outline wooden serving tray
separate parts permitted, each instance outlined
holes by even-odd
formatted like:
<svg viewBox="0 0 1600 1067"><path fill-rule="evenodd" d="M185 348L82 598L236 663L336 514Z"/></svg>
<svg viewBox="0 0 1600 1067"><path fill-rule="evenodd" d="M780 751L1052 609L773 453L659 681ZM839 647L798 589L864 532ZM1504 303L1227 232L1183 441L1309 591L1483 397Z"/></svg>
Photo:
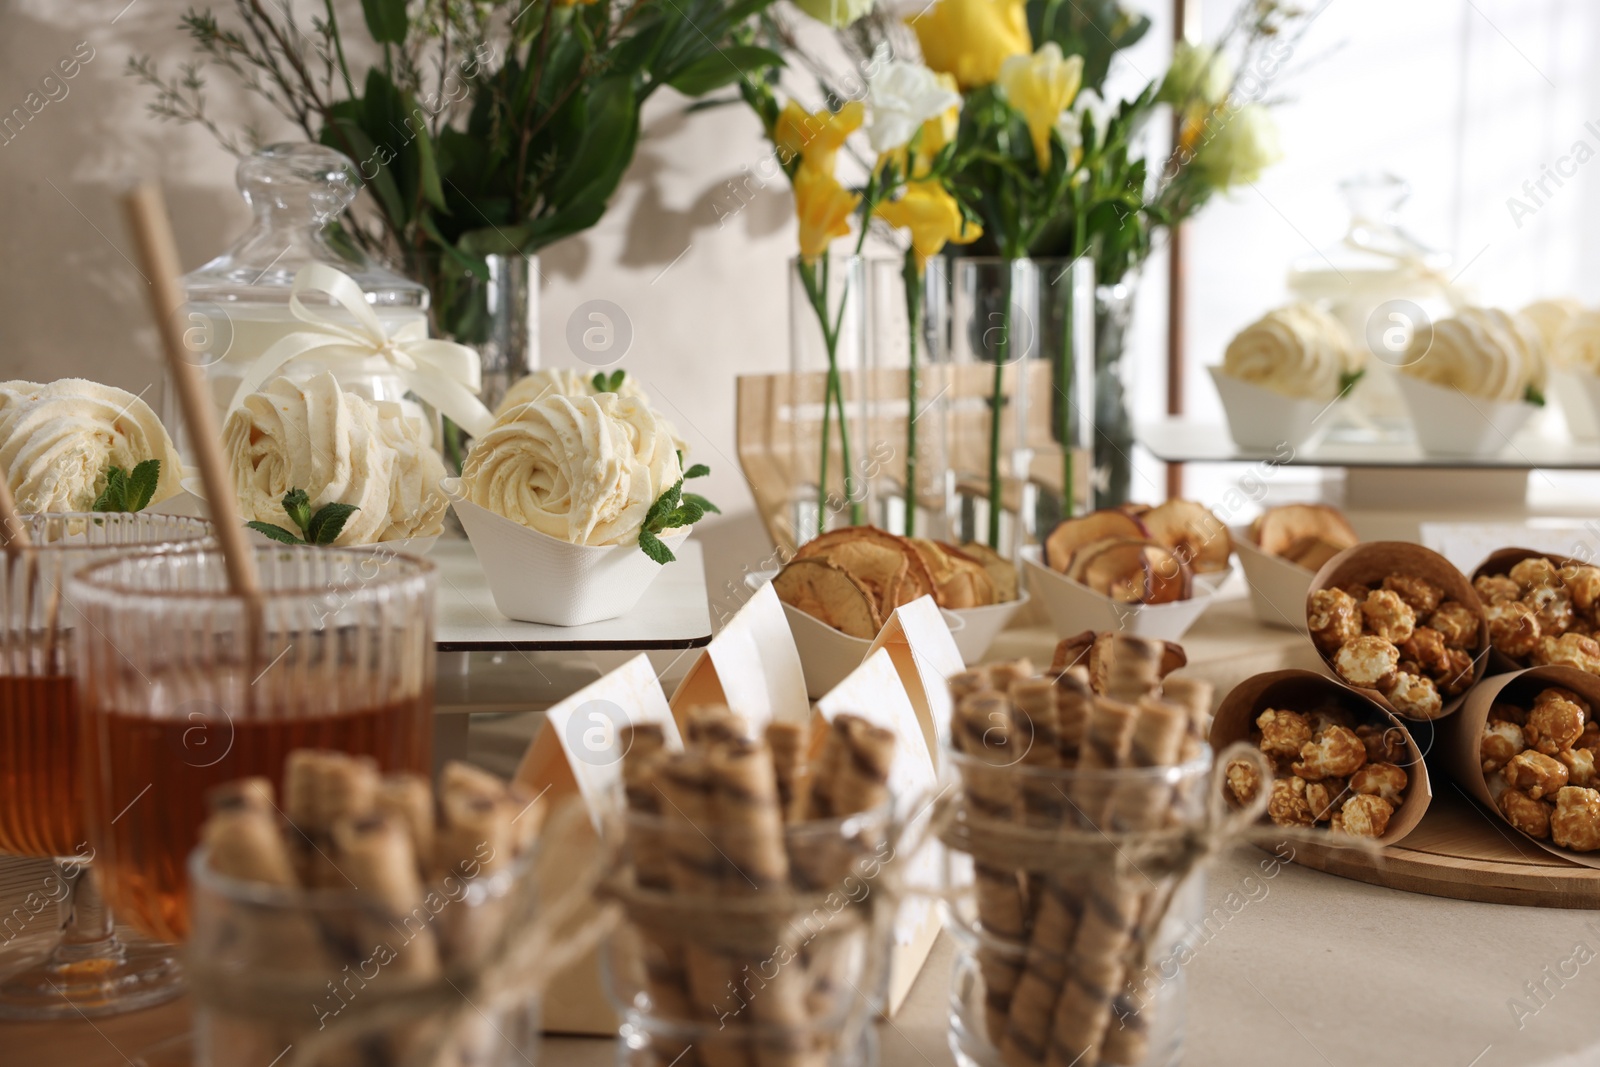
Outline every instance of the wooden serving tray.
<svg viewBox="0 0 1600 1067"><path fill-rule="evenodd" d="M1294 844L1296 863L1331 874L1409 892L1490 903L1569 909L1600 909L1600 871L1565 861L1523 840L1518 833L1482 810L1449 779L1441 777L1441 784L1421 822L1410 834L1378 855L1314 845Z"/></svg>

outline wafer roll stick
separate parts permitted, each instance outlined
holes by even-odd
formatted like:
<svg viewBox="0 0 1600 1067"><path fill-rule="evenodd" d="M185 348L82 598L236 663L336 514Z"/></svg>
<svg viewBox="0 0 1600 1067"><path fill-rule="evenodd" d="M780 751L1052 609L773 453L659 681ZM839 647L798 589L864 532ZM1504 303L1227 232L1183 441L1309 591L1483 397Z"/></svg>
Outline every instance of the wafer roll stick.
<svg viewBox="0 0 1600 1067"><path fill-rule="evenodd" d="M843 738L830 726L824 737L823 746L811 770L809 786L802 812L802 818L806 820L826 819L832 816L832 785L843 755Z"/></svg>
<svg viewBox="0 0 1600 1067"><path fill-rule="evenodd" d="M430 863L435 854L435 816L433 792L428 780L420 775L405 773L385 775L379 782L374 804L376 811L396 817L408 831L415 854Z"/></svg>
<svg viewBox="0 0 1600 1067"><path fill-rule="evenodd" d="M302 883L311 889L348 887L348 880L331 861L329 853L333 826L342 819L362 818L374 810L380 774L371 758L355 758L342 753L314 750L298 750L289 754L285 767L284 788L285 815L301 837L296 860Z"/></svg>
<svg viewBox="0 0 1600 1067"><path fill-rule="evenodd" d="M437 832L435 862L445 874L447 888L494 876L515 863L513 822L518 808L501 785L499 797L457 785L453 791L447 787L440 796L442 823ZM507 896L497 896L469 908L445 908L437 918L440 939L455 965L472 967L490 955L503 930L513 901Z"/></svg>
<svg viewBox="0 0 1600 1067"><path fill-rule="evenodd" d="M996 688L990 669L984 667L977 667L951 676L947 682L953 703L959 704L962 699L977 692L993 690Z"/></svg>
<svg viewBox="0 0 1600 1067"><path fill-rule="evenodd" d="M1167 678L1163 684L1163 700L1186 707L1190 716L1188 732L1180 751L1179 762L1186 763L1198 757L1209 748L1208 738L1211 724L1214 689L1210 683L1191 678Z"/></svg>
<svg viewBox="0 0 1600 1067"><path fill-rule="evenodd" d="M887 804L890 796L889 777L894 755L895 737L892 731L876 726L857 716L841 714L836 721L835 730L842 736L841 759L834 771L831 792L831 807L835 818L876 810Z"/></svg>
<svg viewBox="0 0 1600 1067"><path fill-rule="evenodd" d="M686 709L685 739L691 747L709 745L714 743L751 737L751 730L748 722L723 705L696 705Z"/></svg>
<svg viewBox="0 0 1600 1067"><path fill-rule="evenodd" d="M377 945L388 944L396 950L396 957L386 968L390 973L429 978L440 971L437 943L427 908L423 904L424 893L409 835L402 822L390 816L373 814L361 818L340 820L334 827L335 861L357 888L380 904L383 914L374 916L357 935L356 949L364 959Z"/></svg>
<svg viewBox="0 0 1600 1067"><path fill-rule="evenodd" d="M765 738L771 751L780 808L786 823L800 819L803 797L809 782L805 760L806 730L799 724L787 722L771 722L765 729Z"/></svg>
<svg viewBox="0 0 1600 1067"><path fill-rule="evenodd" d="M1114 700L1132 704L1160 687L1162 659L1165 651L1165 643L1118 633L1112 640L1104 695Z"/></svg>
<svg viewBox="0 0 1600 1067"><path fill-rule="evenodd" d="M1058 748L1063 769L1078 766L1081 748L1094 698L1087 670L1077 666L1056 677Z"/></svg>

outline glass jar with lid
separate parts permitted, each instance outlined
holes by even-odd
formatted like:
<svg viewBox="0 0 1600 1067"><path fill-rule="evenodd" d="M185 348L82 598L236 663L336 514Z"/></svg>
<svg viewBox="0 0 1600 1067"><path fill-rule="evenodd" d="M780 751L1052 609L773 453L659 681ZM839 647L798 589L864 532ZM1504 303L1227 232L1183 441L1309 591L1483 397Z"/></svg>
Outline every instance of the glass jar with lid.
<svg viewBox="0 0 1600 1067"><path fill-rule="evenodd" d="M183 278L187 296L184 343L204 369L220 422L225 417L236 392L253 365L279 340L308 326L290 310L296 275L309 264L326 264L355 280L387 336L417 322L426 327L429 295L424 287L373 263L353 242L340 220L360 188L354 163L336 150L311 143L281 143L265 147L240 161L235 182L255 215L250 226L229 249ZM416 414L425 414L390 361L378 354L360 358L314 350L293 357L275 372L300 381L331 370L343 388L373 401L398 401ZM299 292L298 301L325 323L355 328L352 314L324 291ZM171 382L167 382L163 414L170 429L183 426Z"/></svg>

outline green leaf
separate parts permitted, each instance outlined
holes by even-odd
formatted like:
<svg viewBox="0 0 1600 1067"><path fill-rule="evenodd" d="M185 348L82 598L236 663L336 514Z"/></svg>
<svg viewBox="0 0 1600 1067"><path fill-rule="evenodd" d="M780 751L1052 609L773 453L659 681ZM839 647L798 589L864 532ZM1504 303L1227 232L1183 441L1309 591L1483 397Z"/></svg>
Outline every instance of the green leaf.
<svg viewBox="0 0 1600 1067"><path fill-rule="evenodd" d="M563 173L545 192L548 201L561 206L575 206L575 202L591 203L598 197L602 204L611 196L631 155L639 121L638 104L631 79L619 75L599 79L588 92L581 140L569 158L561 161Z"/></svg>
<svg viewBox="0 0 1600 1067"><path fill-rule="evenodd" d="M675 561L676 557L664 542L659 539L655 534L647 530L641 530L639 537L639 546L644 553L655 562L662 565Z"/></svg>
<svg viewBox="0 0 1600 1067"><path fill-rule="evenodd" d="M1546 403L1546 399L1542 392L1536 387L1530 384L1525 388L1524 400L1529 403L1539 407L1544 407Z"/></svg>
<svg viewBox="0 0 1600 1067"><path fill-rule="evenodd" d="M711 473L710 468L706 465L698 462L682 474L685 479L693 479L707 476Z"/></svg>
<svg viewBox="0 0 1600 1067"><path fill-rule="evenodd" d="M626 371L619 369L612 373L609 380L608 391L615 392L619 392L621 387L625 380L626 376Z"/></svg>
<svg viewBox="0 0 1600 1067"><path fill-rule="evenodd" d="M351 514L359 510L357 506L345 503L333 502L322 506L311 519L306 529L306 538L309 544L324 545L332 544L338 537Z"/></svg>
<svg viewBox="0 0 1600 1067"><path fill-rule="evenodd" d="M667 529L695 525L704 515L704 510L692 502L685 501L678 506L667 519Z"/></svg>
<svg viewBox="0 0 1600 1067"><path fill-rule="evenodd" d="M151 501L159 483L161 463L159 459L148 459L137 464L128 480L125 498L126 510L134 512L142 511Z"/></svg>
<svg viewBox="0 0 1600 1067"><path fill-rule="evenodd" d="M260 521L251 521L244 524L249 528L258 532L275 541L287 544L296 545L307 543L289 531L277 525Z"/></svg>
<svg viewBox="0 0 1600 1067"><path fill-rule="evenodd" d="M419 178L424 195L428 202L445 215L450 215L445 199L441 181L440 169L432 140L424 123L417 120L414 142L417 152L419 171Z"/></svg>
<svg viewBox="0 0 1600 1067"><path fill-rule="evenodd" d="M642 524L642 528L647 531L658 531L664 528L662 524L665 520L678 505L683 482L681 477L673 486L663 492L648 510Z"/></svg>
<svg viewBox="0 0 1600 1067"><path fill-rule="evenodd" d="M312 519L309 496L303 489L295 488L285 494L282 503L284 510L293 523L304 533Z"/></svg>
<svg viewBox="0 0 1600 1067"><path fill-rule="evenodd" d="M400 44L404 42L407 30L407 0L362 0L361 5L368 29L374 41L381 44Z"/></svg>
<svg viewBox="0 0 1600 1067"><path fill-rule="evenodd" d="M702 512L709 513L721 514L720 508L703 496L692 493L682 493L682 501L687 504L692 504L700 508Z"/></svg>
<svg viewBox="0 0 1600 1067"><path fill-rule="evenodd" d="M1339 381L1339 395L1342 396L1350 391L1366 374L1365 368L1352 372L1345 372L1341 374Z"/></svg>
<svg viewBox="0 0 1600 1067"><path fill-rule="evenodd" d="M752 45L731 45L712 52L693 61L667 79L667 84L686 96L698 97L743 79L758 77L767 69L785 66L782 56L768 49Z"/></svg>
<svg viewBox="0 0 1600 1067"><path fill-rule="evenodd" d="M106 485L93 504L92 510L96 512L126 512L126 472L118 466L110 466L106 473Z"/></svg>

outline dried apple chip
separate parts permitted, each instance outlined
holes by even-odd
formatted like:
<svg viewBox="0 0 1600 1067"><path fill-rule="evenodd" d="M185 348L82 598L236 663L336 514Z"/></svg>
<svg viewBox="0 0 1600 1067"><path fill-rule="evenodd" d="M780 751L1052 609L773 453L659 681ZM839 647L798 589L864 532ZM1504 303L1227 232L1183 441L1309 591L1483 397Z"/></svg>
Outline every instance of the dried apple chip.
<svg viewBox="0 0 1600 1067"><path fill-rule="evenodd" d="M863 584L842 567L822 559L796 559L787 564L773 580L774 589L781 600L847 635L870 640L875 637L882 624L874 599Z"/></svg>

